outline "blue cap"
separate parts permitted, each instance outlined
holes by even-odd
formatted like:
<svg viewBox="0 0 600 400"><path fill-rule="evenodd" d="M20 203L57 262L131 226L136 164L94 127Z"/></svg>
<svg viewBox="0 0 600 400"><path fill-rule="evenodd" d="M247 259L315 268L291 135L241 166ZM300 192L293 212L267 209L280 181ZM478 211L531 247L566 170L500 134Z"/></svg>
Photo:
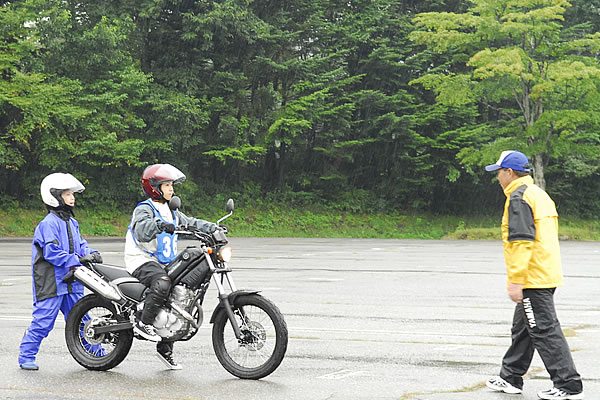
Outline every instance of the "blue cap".
<svg viewBox="0 0 600 400"><path fill-rule="evenodd" d="M501 168L509 168L516 171L530 172L529 161L527 157L522 153L518 151L511 150L507 151L503 151L500 156L497 162L489 165L485 167L486 171L495 171Z"/></svg>

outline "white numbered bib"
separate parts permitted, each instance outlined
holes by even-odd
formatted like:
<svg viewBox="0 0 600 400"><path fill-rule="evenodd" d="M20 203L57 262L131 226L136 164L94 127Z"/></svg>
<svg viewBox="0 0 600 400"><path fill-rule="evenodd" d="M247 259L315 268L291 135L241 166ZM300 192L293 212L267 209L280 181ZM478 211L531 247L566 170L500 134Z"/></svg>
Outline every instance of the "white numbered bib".
<svg viewBox="0 0 600 400"><path fill-rule="evenodd" d="M177 254L177 235L173 234L170 234L166 232L163 232L157 235L157 249L154 254L160 263L169 263L174 259Z"/></svg>

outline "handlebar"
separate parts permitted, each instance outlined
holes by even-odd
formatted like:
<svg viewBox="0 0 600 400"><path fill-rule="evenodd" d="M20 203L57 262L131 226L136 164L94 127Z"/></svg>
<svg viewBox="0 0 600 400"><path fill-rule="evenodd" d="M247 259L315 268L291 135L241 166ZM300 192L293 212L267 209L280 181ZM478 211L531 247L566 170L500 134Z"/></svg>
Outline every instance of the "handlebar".
<svg viewBox="0 0 600 400"><path fill-rule="evenodd" d="M191 236L195 237L199 239L203 237L208 239L211 235L191 227L177 227L174 233L180 235Z"/></svg>
<svg viewBox="0 0 600 400"><path fill-rule="evenodd" d="M225 231L219 228L212 233L205 233L196 228L187 226L181 226L176 229L174 233L176 234L190 237L190 238L198 240L211 246L217 244L217 242L222 242L227 240L225 236ZM223 237L219 237L220 234Z"/></svg>

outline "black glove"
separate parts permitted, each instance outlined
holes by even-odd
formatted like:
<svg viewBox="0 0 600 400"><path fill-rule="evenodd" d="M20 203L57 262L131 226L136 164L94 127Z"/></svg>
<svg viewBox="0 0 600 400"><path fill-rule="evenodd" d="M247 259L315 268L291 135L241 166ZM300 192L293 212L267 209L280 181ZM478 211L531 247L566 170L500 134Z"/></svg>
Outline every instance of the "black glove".
<svg viewBox="0 0 600 400"><path fill-rule="evenodd" d="M224 233L228 233L229 231L228 227L225 225L221 224L220 226L219 224L219 229Z"/></svg>
<svg viewBox="0 0 600 400"><path fill-rule="evenodd" d="M171 234L175 232L175 228L174 224L170 223L161 222L159 226L159 229L168 233Z"/></svg>
<svg viewBox="0 0 600 400"><path fill-rule="evenodd" d="M83 265L86 265L92 263L102 263L103 261L102 257L101 257L100 253L91 253L79 258L79 262Z"/></svg>

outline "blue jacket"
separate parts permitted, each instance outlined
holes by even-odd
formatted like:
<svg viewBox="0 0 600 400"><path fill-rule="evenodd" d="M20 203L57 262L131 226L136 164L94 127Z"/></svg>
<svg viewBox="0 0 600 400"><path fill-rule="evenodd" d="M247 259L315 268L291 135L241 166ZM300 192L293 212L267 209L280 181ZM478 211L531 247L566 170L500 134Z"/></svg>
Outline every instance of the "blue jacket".
<svg viewBox="0 0 600 400"><path fill-rule="evenodd" d="M35 230L32 246L32 261L33 291L34 301L40 301L50 298L70 293L76 293L83 294L84 288L82 284L76 281L67 284L62 281L63 276L73 267L81 265L78 258L96 251L88 247L87 241L81 237L78 222L73 218L63 219L53 212L49 212L45 218L39 223Z"/></svg>

